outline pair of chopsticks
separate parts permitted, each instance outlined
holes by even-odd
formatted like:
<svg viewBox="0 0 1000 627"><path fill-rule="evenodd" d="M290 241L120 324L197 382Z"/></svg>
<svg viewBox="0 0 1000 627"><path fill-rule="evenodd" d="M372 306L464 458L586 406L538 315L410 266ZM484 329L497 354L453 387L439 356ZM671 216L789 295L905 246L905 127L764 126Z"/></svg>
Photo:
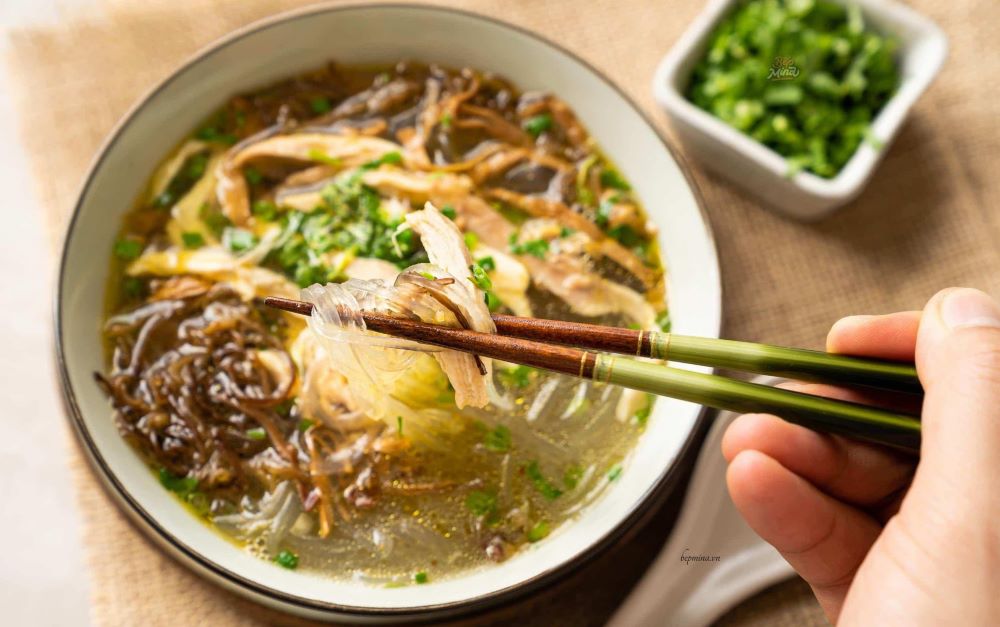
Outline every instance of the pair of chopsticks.
<svg viewBox="0 0 1000 627"><path fill-rule="evenodd" d="M820 397L709 374L705 374L622 356L626 355L787 377L791 379L867 387L919 395L922 391L914 365L858 358L809 350L596 325L494 314L497 335L431 324L376 312L364 311L360 313L369 330L450 349L621 386L730 411L775 414L794 423L813 429L918 453L921 429L918 417L859 404ZM309 317L313 311L311 303L269 296L263 302L268 306Z"/></svg>

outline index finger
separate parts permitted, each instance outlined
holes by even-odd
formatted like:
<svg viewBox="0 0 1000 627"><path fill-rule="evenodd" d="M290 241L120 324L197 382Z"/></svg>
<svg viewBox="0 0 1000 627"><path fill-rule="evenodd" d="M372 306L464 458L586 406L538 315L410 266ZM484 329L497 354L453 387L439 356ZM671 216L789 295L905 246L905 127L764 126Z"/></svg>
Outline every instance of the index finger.
<svg viewBox="0 0 1000 627"><path fill-rule="evenodd" d="M908 311L884 315L872 316L852 316L841 319L832 326L827 338L827 352L899 361L910 362L914 361L917 333L920 323L921 311Z"/></svg>

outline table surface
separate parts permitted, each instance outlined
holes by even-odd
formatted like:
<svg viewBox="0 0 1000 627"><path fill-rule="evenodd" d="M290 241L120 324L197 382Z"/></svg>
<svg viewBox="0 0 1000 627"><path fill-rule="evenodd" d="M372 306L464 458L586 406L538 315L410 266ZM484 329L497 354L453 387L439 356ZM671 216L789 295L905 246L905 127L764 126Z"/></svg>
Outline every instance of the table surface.
<svg viewBox="0 0 1000 627"><path fill-rule="evenodd" d="M26 181L31 178L25 152L17 137L13 107L6 85L8 78L0 66L0 182L5 198L0 208L4 228L0 229L0 342L6 358L0 361L0 398L6 403L0 422L4 437L0 439L0 500L6 510L0 518L0 537L5 539L0 578L0 605L3 609L5 625L81 625L88 621L88 585L84 568L81 525L66 461L65 448L76 445L68 437L54 376L50 307L54 270L38 202Z"/></svg>

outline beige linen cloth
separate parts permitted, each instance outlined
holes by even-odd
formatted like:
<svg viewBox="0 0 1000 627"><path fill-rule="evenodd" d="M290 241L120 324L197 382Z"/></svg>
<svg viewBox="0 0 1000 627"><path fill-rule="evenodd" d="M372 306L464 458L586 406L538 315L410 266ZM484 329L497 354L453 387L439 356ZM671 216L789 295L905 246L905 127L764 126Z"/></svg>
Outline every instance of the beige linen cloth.
<svg viewBox="0 0 1000 627"><path fill-rule="evenodd" d="M826 330L841 315L919 308L939 287L970 284L1000 296L1000 112L996 87L1000 82L1000 4L993 0L913 0L909 3L941 25L952 41L951 55L940 76L918 104L863 195L835 216L815 225L794 224L762 209L757 201L690 163L716 234L723 270L727 337L821 348ZM98 0L85 11L67 15L59 22L10 33L9 58L23 137L32 161L55 255L82 176L104 135L137 98L203 45L239 26L302 3L294 0L150 0L132 3ZM130 525L99 486L76 446L71 461L84 520L93 595L92 620L97 625L259 624L298 621L261 609L201 580L155 548ZM449 3L525 26L564 45L612 77L670 134L649 93L654 67L703 4L684 0L472 0ZM648 530L552 592L480 622L515 621L519 624L594 624L605 620L657 550L669 514L662 514ZM779 625L824 624L823 616L801 581L776 586L730 613L721 622L728 625Z"/></svg>

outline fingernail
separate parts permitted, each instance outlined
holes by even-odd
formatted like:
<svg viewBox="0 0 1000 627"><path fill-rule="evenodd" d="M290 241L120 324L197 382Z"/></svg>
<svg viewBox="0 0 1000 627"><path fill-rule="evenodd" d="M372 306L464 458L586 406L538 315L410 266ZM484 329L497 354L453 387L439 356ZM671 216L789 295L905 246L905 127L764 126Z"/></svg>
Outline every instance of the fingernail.
<svg viewBox="0 0 1000 627"><path fill-rule="evenodd" d="M950 329L973 327L1000 327L1000 306L986 294L978 290L967 288L957 289L946 295L941 305L941 315L944 322Z"/></svg>

